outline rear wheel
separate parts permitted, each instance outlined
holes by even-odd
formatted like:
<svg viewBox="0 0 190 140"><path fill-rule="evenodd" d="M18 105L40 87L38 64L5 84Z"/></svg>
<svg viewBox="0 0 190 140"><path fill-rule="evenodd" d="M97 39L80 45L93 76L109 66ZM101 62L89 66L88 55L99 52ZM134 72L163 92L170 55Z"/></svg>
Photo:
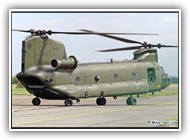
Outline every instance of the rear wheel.
<svg viewBox="0 0 190 140"><path fill-rule="evenodd" d="M32 101L33 105L40 105L41 101L40 99L36 97L35 99L34 97Z"/></svg>
<svg viewBox="0 0 190 140"><path fill-rule="evenodd" d="M72 106L73 104L73 103L72 99L66 99L65 102L65 106Z"/></svg>
<svg viewBox="0 0 190 140"><path fill-rule="evenodd" d="M135 98L131 97L129 97L129 99L128 97L126 101L127 105L136 105L137 104L137 100Z"/></svg>
<svg viewBox="0 0 190 140"><path fill-rule="evenodd" d="M99 105L105 105L106 103L106 99L104 98L97 98L96 102L98 106Z"/></svg>

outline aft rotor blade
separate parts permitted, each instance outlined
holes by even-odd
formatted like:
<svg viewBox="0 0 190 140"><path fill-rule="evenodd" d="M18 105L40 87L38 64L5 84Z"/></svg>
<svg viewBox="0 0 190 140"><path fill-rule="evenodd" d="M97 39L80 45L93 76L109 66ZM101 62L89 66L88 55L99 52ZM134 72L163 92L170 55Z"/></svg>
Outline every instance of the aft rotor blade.
<svg viewBox="0 0 190 140"><path fill-rule="evenodd" d="M140 49L145 46L131 46L133 47L129 47L117 48L112 49L100 50L96 50L99 52L108 52L121 51L133 50Z"/></svg>
<svg viewBox="0 0 190 140"><path fill-rule="evenodd" d="M77 35L95 35L95 33L91 32L65 32L55 31L47 30L49 31L43 30L36 30L32 29L30 30L26 30L12 29L12 31L24 32L38 35L42 35L49 34L47 35L56 34L62 34ZM107 34L122 35L149 35L151 34L136 33L118 33L108 32L104 32L99 34Z"/></svg>
<svg viewBox="0 0 190 140"><path fill-rule="evenodd" d="M16 29L12 29L12 31L25 32L31 33L30 32L32 31L30 30L22 30Z"/></svg>
<svg viewBox="0 0 190 140"><path fill-rule="evenodd" d="M96 33L90 32L63 32L51 31L52 34L64 34L79 35L96 35ZM118 33L104 32L99 33L102 34L106 34L121 35L150 35L150 34L136 33ZM155 35L157 34L153 34L151 35Z"/></svg>
<svg viewBox="0 0 190 140"><path fill-rule="evenodd" d="M33 33L41 35L46 34L50 34L48 35L55 34L88 34L90 33L78 32L60 32L48 30L49 31L43 30L36 30L32 29L30 30L26 30L12 29L12 31L25 32L33 34L35 34Z"/></svg>
<svg viewBox="0 0 190 140"><path fill-rule="evenodd" d="M158 35L160 34L146 33L117 33L103 32L96 32L91 30L83 29L79 30L85 32L86 32L90 34L114 34L127 35Z"/></svg>
<svg viewBox="0 0 190 140"><path fill-rule="evenodd" d="M108 34L100 33L88 30L80 30L82 31L95 34L98 35L106 37L120 41L127 43L137 43L143 45L145 44L138 41L127 39L115 36L110 35Z"/></svg>

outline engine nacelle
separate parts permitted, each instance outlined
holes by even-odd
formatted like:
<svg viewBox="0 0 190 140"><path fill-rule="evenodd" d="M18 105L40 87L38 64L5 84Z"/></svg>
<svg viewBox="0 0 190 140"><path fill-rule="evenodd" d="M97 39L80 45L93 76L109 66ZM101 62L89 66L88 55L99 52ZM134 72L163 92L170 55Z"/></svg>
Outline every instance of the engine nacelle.
<svg viewBox="0 0 190 140"><path fill-rule="evenodd" d="M76 69L77 65L78 65L78 61L77 61L76 57L72 56L69 56L69 58L60 60L56 59L53 59L51 62L51 66L55 68L71 69L74 69L72 70Z"/></svg>

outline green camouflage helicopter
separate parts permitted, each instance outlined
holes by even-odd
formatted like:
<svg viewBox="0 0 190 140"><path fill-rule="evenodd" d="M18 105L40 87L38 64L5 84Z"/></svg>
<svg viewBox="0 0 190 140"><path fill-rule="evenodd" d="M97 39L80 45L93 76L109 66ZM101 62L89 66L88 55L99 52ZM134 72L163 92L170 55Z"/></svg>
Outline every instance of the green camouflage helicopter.
<svg viewBox="0 0 190 140"><path fill-rule="evenodd" d="M82 30L79 32L62 32L39 30L18 30L14 29L12 31L27 32L32 34L22 42L22 49L21 72L17 74L17 78L27 91L36 96L32 101L33 105L40 105L41 101L40 98L44 99L59 100L65 100L65 106L73 106L73 100L80 102L80 98L86 98L97 97L96 101L97 105L106 105L106 97L112 97L115 99L119 96L126 95L130 95L126 101L127 105L135 105L138 101L131 95L138 95L153 92L160 91L170 85L170 79L159 64L158 61L157 51L155 47L159 48L164 47L178 47L176 46L158 44L158 45L149 44L116 36L113 34L147 35L151 34L125 33L108 33L96 32L88 30ZM127 43L134 43L140 45L131 47L103 50L99 50L99 52L124 51L127 50L137 50L133 53L135 57L131 60L115 61L111 60L110 62L100 63L90 63L80 64L74 55L68 57L64 45L60 42L48 37L52 34L91 35L98 35Z"/></svg>

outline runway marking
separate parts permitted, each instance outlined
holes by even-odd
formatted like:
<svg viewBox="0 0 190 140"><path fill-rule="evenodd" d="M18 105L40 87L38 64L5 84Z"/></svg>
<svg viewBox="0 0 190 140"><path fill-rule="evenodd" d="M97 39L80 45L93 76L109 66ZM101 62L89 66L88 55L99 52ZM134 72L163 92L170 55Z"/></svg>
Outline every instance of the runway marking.
<svg viewBox="0 0 190 140"><path fill-rule="evenodd" d="M117 112L127 110L137 109L150 107L159 106L172 105L177 104L176 102L172 102L170 103L163 103L151 105L137 106L125 106L121 108L123 109L107 109L99 112L93 113L89 113L78 115L72 115L60 117L54 117L46 119L41 120L37 120L24 122L18 123L13 126L14 127L16 127L26 125L32 124L45 122L59 120L63 119L72 118L87 116L94 115L103 114L113 112Z"/></svg>

